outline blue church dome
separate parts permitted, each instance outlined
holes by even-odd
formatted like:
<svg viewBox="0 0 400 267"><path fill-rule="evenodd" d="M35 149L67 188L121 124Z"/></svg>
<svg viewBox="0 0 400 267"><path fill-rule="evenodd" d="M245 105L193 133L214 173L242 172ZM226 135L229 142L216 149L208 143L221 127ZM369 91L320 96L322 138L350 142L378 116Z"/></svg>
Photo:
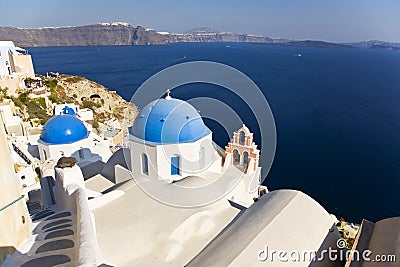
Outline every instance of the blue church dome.
<svg viewBox="0 0 400 267"><path fill-rule="evenodd" d="M167 96L165 99L159 99L150 103L143 108L138 115L131 129L131 134L141 139L146 141L165 144L174 143L193 142L205 136L211 132L205 125L197 110L187 102Z"/></svg>
<svg viewBox="0 0 400 267"><path fill-rule="evenodd" d="M62 110L62 114L76 115L76 113L74 109L68 106L65 106Z"/></svg>
<svg viewBox="0 0 400 267"><path fill-rule="evenodd" d="M47 143L54 144L67 144L82 140L88 136L88 133L87 129L81 120L72 115L57 115L52 118L46 122L44 126L43 131L40 137L41 140Z"/></svg>

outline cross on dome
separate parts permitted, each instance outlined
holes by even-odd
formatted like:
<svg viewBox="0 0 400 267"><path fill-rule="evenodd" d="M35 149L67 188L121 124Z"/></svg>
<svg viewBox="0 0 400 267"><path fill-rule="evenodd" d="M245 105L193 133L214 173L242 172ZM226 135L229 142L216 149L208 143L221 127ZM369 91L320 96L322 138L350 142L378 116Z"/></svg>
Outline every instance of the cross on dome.
<svg viewBox="0 0 400 267"><path fill-rule="evenodd" d="M170 100L173 98L170 96L171 90L169 89L166 90L167 96L165 98L166 100Z"/></svg>

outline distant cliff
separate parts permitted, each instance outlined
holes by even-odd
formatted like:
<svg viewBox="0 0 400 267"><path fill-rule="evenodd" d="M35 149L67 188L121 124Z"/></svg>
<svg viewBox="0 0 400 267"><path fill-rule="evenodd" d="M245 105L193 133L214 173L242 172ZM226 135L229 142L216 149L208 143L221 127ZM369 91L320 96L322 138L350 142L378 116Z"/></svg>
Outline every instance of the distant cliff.
<svg viewBox="0 0 400 267"><path fill-rule="evenodd" d="M273 39L265 36L254 35L250 34L241 34L229 32L221 32L211 29L202 27L204 28L198 28L190 30L182 34L168 34L170 42L252 42L267 43L271 43L275 41Z"/></svg>
<svg viewBox="0 0 400 267"><path fill-rule="evenodd" d="M372 41L367 41L351 43L347 43L347 45L350 45L355 47L371 49L380 50L400 50L400 43L393 42L389 42L376 40L370 40Z"/></svg>
<svg viewBox="0 0 400 267"><path fill-rule="evenodd" d="M85 46L108 45L138 45L161 44L176 42L256 42L271 43L275 41L268 37L246 34L242 34L204 30L207 28L200 28L181 34L165 33L167 32L160 33L153 30L146 29L140 26L134 27L126 23L102 23L93 25L66 27L26 28L4 27L0 27L0 40L12 40L16 45L24 47L51 46Z"/></svg>
<svg viewBox="0 0 400 267"><path fill-rule="evenodd" d="M289 41L285 43L284 42L283 45L288 46L309 47L322 48L357 48L355 47L350 45L342 44L332 43L321 41L306 40L304 41Z"/></svg>
<svg viewBox="0 0 400 267"><path fill-rule="evenodd" d="M109 45L132 45L134 28L132 26L123 24L108 25L96 24L98 25L93 25L70 27L62 27L40 28L35 29L27 28L0 27L0 40L12 40L16 45L25 47L48 46L74 46Z"/></svg>
<svg viewBox="0 0 400 267"><path fill-rule="evenodd" d="M227 32L221 32L207 28L198 28L182 33L159 32L139 26L134 27L127 23L121 22L116 22L112 23L104 23L82 26L60 27L30 28L0 27L0 40L12 40L16 45L24 47L53 46L98 46L121 45L142 45L161 44L181 42L245 42L262 43L279 44L287 46L307 46L323 48L358 47L362 47L358 43L348 44L337 44L318 41L295 41L286 39L272 38L265 36Z"/></svg>
<svg viewBox="0 0 400 267"><path fill-rule="evenodd" d="M373 45L369 47L370 49L381 50L385 50L389 51L394 50L400 50L400 47L398 46L382 45Z"/></svg>

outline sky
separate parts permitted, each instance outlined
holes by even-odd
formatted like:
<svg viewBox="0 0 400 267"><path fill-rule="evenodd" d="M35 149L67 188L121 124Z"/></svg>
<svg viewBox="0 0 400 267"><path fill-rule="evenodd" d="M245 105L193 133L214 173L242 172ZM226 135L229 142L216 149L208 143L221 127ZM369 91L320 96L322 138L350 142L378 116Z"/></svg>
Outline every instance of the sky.
<svg viewBox="0 0 400 267"><path fill-rule="evenodd" d="M303 40L310 39L337 42L346 42L368 40L378 40L400 42L400 0L394 0L261 0L143 0L115 0L111 1L77 0L58 1L54 0L18 0L18 5L11 1L0 0L0 26L29 27L73 26L116 21L128 22L134 26L140 25L146 28L177 33L181 33L193 28L202 27L207 27L222 31L227 31L239 33L248 33L267 36Z"/></svg>

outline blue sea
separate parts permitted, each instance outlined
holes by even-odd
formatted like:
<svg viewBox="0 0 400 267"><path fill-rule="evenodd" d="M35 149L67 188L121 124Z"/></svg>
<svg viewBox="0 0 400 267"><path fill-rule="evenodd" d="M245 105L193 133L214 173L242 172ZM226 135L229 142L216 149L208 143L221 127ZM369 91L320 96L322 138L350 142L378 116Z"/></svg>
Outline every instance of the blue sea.
<svg viewBox="0 0 400 267"><path fill-rule="evenodd" d="M250 77L262 91L269 103L275 118L277 134L277 148L274 162L265 182L270 190L288 188L300 190L310 195L330 212L349 221L360 223L363 218L374 221L393 216L399 216L400 190L400 51L381 51L361 49L330 49L274 46L266 44L216 43L194 43L149 46L63 47L30 48L36 72L42 74L50 71L83 76L102 84L129 100L140 84L157 72L169 66L188 61L203 60L224 63L241 71ZM200 84L190 90L174 90L174 97L189 99L198 95L212 97L229 102L255 134L255 141L259 143L260 133L250 108L233 96L214 89L215 85ZM216 142L223 148L229 139L228 133L224 132L219 124L207 119L206 123L213 131Z"/></svg>

